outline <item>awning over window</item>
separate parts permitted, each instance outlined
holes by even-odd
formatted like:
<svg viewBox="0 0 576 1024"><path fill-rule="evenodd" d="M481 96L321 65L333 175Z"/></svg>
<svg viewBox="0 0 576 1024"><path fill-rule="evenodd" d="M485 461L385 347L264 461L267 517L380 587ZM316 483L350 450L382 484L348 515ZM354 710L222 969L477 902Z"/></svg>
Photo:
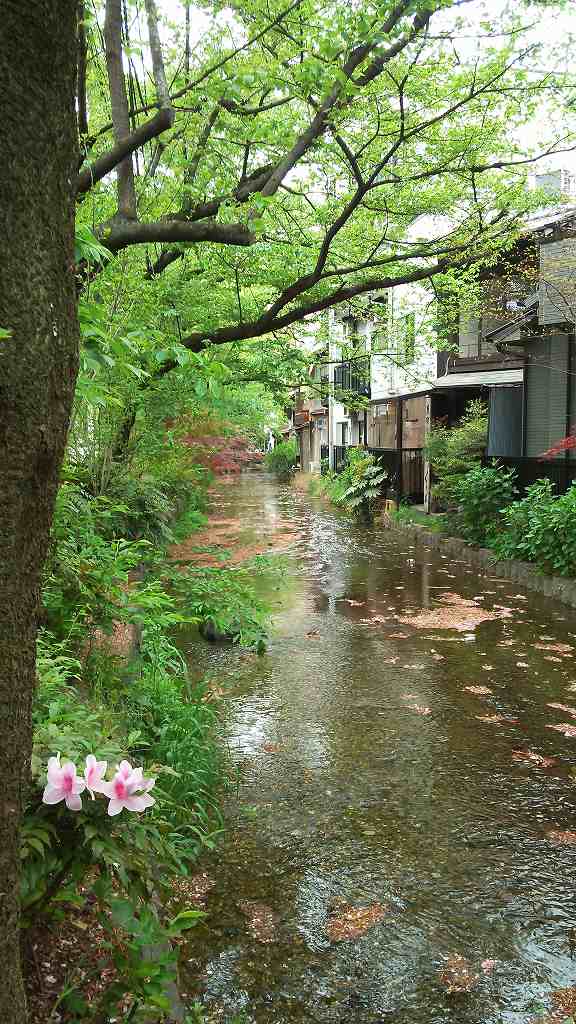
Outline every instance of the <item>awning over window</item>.
<svg viewBox="0 0 576 1024"><path fill-rule="evenodd" d="M434 389L474 387L521 384L523 380L523 368L505 370L477 371L458 373L450 373L436 379L434 383Z"/></svg>

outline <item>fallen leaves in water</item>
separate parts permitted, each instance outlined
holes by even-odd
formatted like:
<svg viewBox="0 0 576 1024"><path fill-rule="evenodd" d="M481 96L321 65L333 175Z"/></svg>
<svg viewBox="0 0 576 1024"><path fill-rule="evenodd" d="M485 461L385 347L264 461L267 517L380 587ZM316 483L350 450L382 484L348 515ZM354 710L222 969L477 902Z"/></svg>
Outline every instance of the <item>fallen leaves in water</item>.
<svg viewBox="0 0 576 1024"><path fill-rule="evenodd" d="M482 670L487 671L493 671L495 667L496 666L494 666L490 664L485 664L481 666Z"/></svg>
<svg viewBox="0 0 576 1024"><path fill-rule="evenodd" d="M430 654L431 654L431 658L436 661L441 661L446 660L444 655L441 654L435 651L431 651Z"/></svg>
<svg viewBox="0 0 576 1024"><path fill-rule="evenodd" d="M382 920L391 909L377 902L370 906L357 908L347 903L338 901L332 912L327 924L327 933L330 941L336 942L353 940L363 935Z"/></svg>
<svg viewBox="0 0 576 1024"><path fill-rule="evenodd" d="M576 708L559 703L555 702L548 702L546 706L566 712L576 718Z"/></svg>
<svg viewBox="0 0 576 1024"><path fill-rule="evenodd" d="M546 832L547 838L553 842L565 845L576 845L576 831L564 830L557 830L551 829Z"/></svg>
<svg viewBox="0 0 576 1024"><path fill-rule="evenodd" d="M365 607L366 602L348 598L343 598L343 602L353 607Z"/></svg>
<svg viewBox="0 0 576 1024"><path fill-rule="evenodd" d="M493 691L487 687L482 685L472 685L468 686L464 686L464 690L480 696L487 695L492 695Z"/></svg>
<svg viewBox="0 0 576 1024"><path fill-rule="evenodd" d="M523 668L529 668L529 663L521 661L517 661L516 663L516 667Z"/></svg>
<svg viewBox="0 0 576 1024"><path fill-rule="evenodd" d="M571 645L560 643L540 643L533 646L539 650L549 651L569 656L575 651ZM548 638L539 638L542 639L550 639Z"/></svg>
<svg viewBox="0 0 576 1024"><path fill-rule="evenodd" d="M218 686L212 686L207 689L202 697L202 702L208 702L222 699L225 695L224 689Z"/></svg>
<svg viewBox="0 0 576 1024"><path fill-rule="evenodd" d="M540 767L550 767L556 765L556 760L536 753L532 751L524 750L512 750L512 758L517 761L527 761Z"/></svg>
<svg viewBox="0 0 576 1024"><path fill-rule="evenodd" d="M431 708L429 707L417 704L411 704L407 706L412 710L421 715L427 716L432 714Z"/></svg>
<svg viewBox="0 0 576 1024"><path fill-rule="evenodd" d="M557 663L561 664L563 660L564 659L551 655L545 655L543 660L549 661L550 662Z"/></svg>
<svg viewBox="0 0 576 1024"><path fill-rule="evenodd" d="M279 753L282 749L281 744L268 742L262 745L262 751L269 754L275 754Z"/></svg>
<svg viewBox="0 0 576 1024"><path fill-rule="evenodd" d="M419 628L453 629L462 632L467 632L477 626L484 621L496 620L510 616L513 611L503 609L497 613L480 607L475 602L454 593L449 592L443 594L439 597L440 605L433 609L423 609L416 614L409 616L397 616L398 621Z"/></svg>
<svg viewBox="0 0 576 1024"><path fill-rule="evenodd" d="M305 635L307 639L319 639L320 635L320 633L318 629L308 631Z"/></svg>
<svg viewBox="0 0 576 1024"><path fill-rule="evenodd" d="M390 664L394 665L398 663L399 659L398 657L393 657L389 658L383 659L383 663L386 664Z"/></svg>
<svg viewBox="0 0 576 1024"><path fill-rule="evenodd" d="M439 980L442 985L449 994L466 993L470 992L477 984L479 980L479 975L473 971L471 964L466 958L459 954L450 954L444 958L445 964L439 974Z"/></svg>
<svg viewBox="0 0 576 1024"><path fill-rule="evenodd" d="M271 907L263 903L255 901L242 901L238 903L239 908L247 919L248 923L248 930L253 938L262 943L269 943L274 941L276 937L277 925L277 916L274 912Z"/></svg>
<svg viewBox="0 0 576 1024"><path fill-rule="evenodd" d="M553 725L546 725L546 728L555 730L561 733L567 737L576 737L576 725L569 723L560 723Z"/></svg>
<svg viewBox="0 0 576 1024"><path fill-rule="evenodd" d="M554 1009L553 1014L543 1024L554 1024L566 1021L566 1024L576 1015L576 986L572 986L557 990L551 994L551 998Z"/></svg>
<svg viewBox="0 0 576 1024"><path fill-rule="evenodd" d="M174 892L176 900L190 904L202 909L205 907L208 893L215 885L215 881L204 872L192 876L188 878L182 877L175 878L172 883L172 888Z"/></svg>
<svg viewBox="0 0 576 1024"><path fill-rule="evenodd" d="M519 724L519 719L500 714L494 714L492 715L486 715L482 716L478 715L474 717L478 720L486 723L500 725L504 723L512 725Z"/></svg>

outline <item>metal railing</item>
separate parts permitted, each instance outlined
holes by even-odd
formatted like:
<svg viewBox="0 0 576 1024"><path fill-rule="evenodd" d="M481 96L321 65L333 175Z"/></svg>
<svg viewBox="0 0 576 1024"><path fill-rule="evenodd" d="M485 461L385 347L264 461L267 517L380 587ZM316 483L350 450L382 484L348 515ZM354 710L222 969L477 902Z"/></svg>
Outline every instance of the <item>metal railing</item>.
<svg viewBox="0 0 576 1024"><path fill-rule="evenodd" d="M358 368L349 362L344 362L334 366L334 388L339 390L348 391L363 397L370 398L369 364L367 364L365 376L358 372Z"/></svg>
<svg viewBox="0 0 576 1024"><path fill-rule="evenodd" d="M347 463L347 446L340 446L334 445L332 451L333 452L332 459L332 468L334 472L339 473L344 469Z"/></svg>
<svg viewBox="0 0 576 1024"><path fill-rule="evenodd" d="M320 445L321 474L325 474L329 466L329 445Z"/></svg>

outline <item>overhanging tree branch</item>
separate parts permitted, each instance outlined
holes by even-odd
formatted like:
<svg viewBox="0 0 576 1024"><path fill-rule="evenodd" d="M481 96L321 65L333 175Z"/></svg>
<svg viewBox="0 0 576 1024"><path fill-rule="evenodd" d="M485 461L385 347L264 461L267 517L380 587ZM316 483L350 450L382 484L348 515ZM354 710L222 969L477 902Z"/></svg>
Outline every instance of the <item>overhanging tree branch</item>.
<svg viewBox="0 0 576 1024"><path fill-rule="evenodd" d="M221 224L210 220L193 222L169 220L147 223L133 221L113 220L96 229L97 237L111 252L115 253L129 246L137 244L172 242L191 243L207 241L226 245L247 246L254 244L255 236L246 225L238 223L234 224Z"/></svg>
<svg viewBox="0 0 576 1024"><path fill-rule="evenodd" d="M132 153L173 126L174 112L167 108L163 108L156 116L140 126L111 149L82 170L78 176L76 194L82 195L89 191L92 187L120 164Z"/></svg>

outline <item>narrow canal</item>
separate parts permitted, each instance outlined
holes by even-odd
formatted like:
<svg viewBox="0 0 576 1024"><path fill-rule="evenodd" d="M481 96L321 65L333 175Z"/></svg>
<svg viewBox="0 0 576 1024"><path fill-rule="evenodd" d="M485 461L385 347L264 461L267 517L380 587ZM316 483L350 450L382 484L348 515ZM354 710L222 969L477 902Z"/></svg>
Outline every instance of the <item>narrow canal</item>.
<svg viewBox="0 0 576 1024"><path fill-rule="evenodd" d="M493 575L484 576L381 527L358 527L317 500L256 473L218 487L214 508L221 519L241 517L247 543L293 534L284 572L273 584L274 626L267 653L260 657L190 637L185 646L193 674L209 673L223 689L222 738L232 783L227 802L225 836L215 851L204 858L195 884L205 892L206 921L193 932L186 950L185 986L189 1003L201 1001L210 1020L286 1024L344 1022L355 1024L518 1024L569 1019L571 993L551 994L576 984L576 784L571 773L576 763L576 613Z"/></svg>

